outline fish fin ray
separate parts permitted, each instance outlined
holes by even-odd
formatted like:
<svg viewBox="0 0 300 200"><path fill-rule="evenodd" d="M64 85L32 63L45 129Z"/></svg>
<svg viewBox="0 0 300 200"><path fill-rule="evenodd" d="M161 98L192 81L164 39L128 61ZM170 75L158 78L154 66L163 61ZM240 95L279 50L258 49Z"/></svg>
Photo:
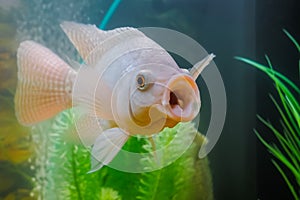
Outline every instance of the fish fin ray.
<svg viewBox="0 0 300 200"><path fill-rule="evenodd" d="M61 27L75 47L85 62L89 65L93 65L97 64L97 62L105 52L109 50L113 47L121 42L127 41L128 39L136 37L146 37L142 32L135 28L129 27L122 27L107 31L104 31L98 28L94 25L89 25L72 22L64 21L66 22L61 23Z"/></svg>
<svg viewBox="0 0 300 200"><path fill-rule="evenodd" d="M94 25L83 24L67 21L63 21L60 25L63 30L75 47L83 59L85 60L87 55L103 40L104 40L106 36L105 32L99 29Z"/></svg>
<svg viewBox="0 0 300 200"><path fill-rule="evenodd" d="M122 28L117 28L106 32L108 36L98 45L89 53L85 60L88 64L92 66L96 66L99 60L106 52L110 50L114 47L120 44L125 42L129 44L130 43L129 41L133 39L135 39L139 37L146 37L142 32L135 28L129 27L120 27Z"/></svg>
<svg viewBox="0 0 300 200"><path fill-rule="evenodd" d="M94 116L88 113L83 113L79 111L81 110L77 108L73 108L72 110L73 116L73 120L71 120L75 123L70 126L69 135L69 140L73 141L73 142L82 144L86 146L91 146L99 135L103 132L103 127L98 123L98 119Z"/></svg>
<svg viewBox="0 0 300 200"><path fill-rule="evenodd" d="M25 41L20 44L17 53L18 75L18 80L15 98L15 110L18 121L24 125L31 125L50 118L63 110L68 109L71 105L71 100L72 80L75 79L76 73L73 69L50 50L37 43L30 41Z"/></svg>
<svg viewBox="0 0 300 200"><path fill-rule="evenodd" d="M91 170L88 172L90 173L94 172L98 170L104 166L102 165L108 165L113 159L121 149L129 137L124 131L119 128L112 128L106 130L101 134L99 136L96 140L92 149L91 166Z"/></svg>
<svg viewBox="0 0 300 200"><path fill-rule="evenodd" d="M208 66L213 59L214 57L215 59L215 55L213 53L208 55L205 58L195 64L189 71L194 80L196 80L200 74L205 68L206 67Z"/></svg>
<svg viewBox="0 0 300 200"><path fill-rule="evenodd" d="M111 120L99 119L98 117L87 112L81 108L75 106L72 110L73 117L72 121L74 122L70 127L68 136L68 140L85 145L86 146L91 146L95 141L98 136L104 131L112 128L117 127L117 126L115 122Z"/></svg>

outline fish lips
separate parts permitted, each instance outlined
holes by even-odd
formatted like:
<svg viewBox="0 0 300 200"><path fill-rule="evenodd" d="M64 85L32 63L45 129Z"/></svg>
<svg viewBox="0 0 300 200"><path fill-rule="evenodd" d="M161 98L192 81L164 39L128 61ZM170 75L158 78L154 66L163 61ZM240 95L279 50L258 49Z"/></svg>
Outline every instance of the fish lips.
<svg viewBox="0 0 300 200"><path fill-rule="evenodd" d="M157 102L157 103L145 108L148 111L135 113L133 108L131 102L129 104L131 119L135 122L136 126L144 128L141 130L146 131L147 128L150 128L152 132L157 132L161 131L164 127L168 127L172 128L179 122L185 122L193 120L199 112L200 108L200 98L199 91L197 85L191 76L184 74L179 74L172 77L163 87L165 88L162 94L161 103Z"/></svg>
<svg viewBox="0 0 300 200"><path fill-rule="evenodd" d="M199 112L201 104L199 90L194 80L191 76L184 74L179 74L174 76L170 79L166 85L166 88L163 94L162 103L164 112L168 115L168 118L173 121L181 122L185 122L193 120Z"/></svg>

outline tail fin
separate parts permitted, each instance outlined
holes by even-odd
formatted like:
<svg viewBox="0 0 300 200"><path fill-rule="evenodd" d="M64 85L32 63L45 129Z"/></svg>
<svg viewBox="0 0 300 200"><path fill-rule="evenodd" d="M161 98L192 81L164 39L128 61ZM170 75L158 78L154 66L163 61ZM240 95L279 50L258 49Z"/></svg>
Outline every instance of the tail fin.
<svg viewBox="0 0 300 200"><path fill-rule="evenodd" d="M18 64L18 81L15 99L15 109L17 118L21 124L27 125L31 125L50 118L62 111L71 107L71 92L76 73L73 69L50 50L32 41L25 41L20 44L17 54Z"/></svg>

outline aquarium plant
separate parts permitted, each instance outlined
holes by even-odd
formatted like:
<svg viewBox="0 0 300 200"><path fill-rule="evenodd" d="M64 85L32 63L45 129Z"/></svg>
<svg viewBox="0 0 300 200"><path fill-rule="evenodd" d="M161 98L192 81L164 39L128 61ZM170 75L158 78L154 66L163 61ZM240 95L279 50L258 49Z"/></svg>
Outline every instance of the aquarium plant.
<svg viewBox="0 0 300 200"><path fill-rule="evenodd" d="M260 140L273 156L272 162L285 181L295 200L300 200L300 106L299 102L300 90L296 83L293 82L285 76L274 69L273 68L270 59L266 55L268 66L264 65L242 57L235 57L239 60L251 65L260 70L270 77L273 82L276 89L278 98L277 99L270 93L270 97L281 118L280 119L281 129L279 129L270 122L258 115L258 119L273 133L277 140L276 142L270 143L265 140L261 133L254 129L254 131L258 138ZM300 45L286 30L282 30L295 45L300 54ZM300 71L300 59L299 61L299 69Z"/></svg>
<svg viewBox="0 0 300 200"><path fill-rule="evenodd" d="M67 134L73 125L72 114L70 110L62 113L54 119L33 127L32 134L36 156L33 163L36 173L34 180L34 188L31 195L39 199L96 199L106 200L137 199L144 200L155 199L159 200L164 199L213 199L212 186L212 182L207 158L199 159L197 155L200 148L205 140L204 136L197 134L192 144L184 154L174 162L164 168L152 172L136 173L129 173L116 170L109 167L104 167L100 170L90 174L86 173L90 170L90 151L86 147L72 143L66 142ZM184 140L188 140L195 135L195 129L193 123L181 123L173 128L166 128L154 138L154 142L157 148L161 148L172 141L176 137L176 142L172 143L170 148L167 148L161 158L162 162L177 152L184 143ZM131 137L123 148L131 152L153 152L152 143L148 139L139 137ZM149 157L139 161L145 166L154 165L155 163L150 153Z"/></svg>

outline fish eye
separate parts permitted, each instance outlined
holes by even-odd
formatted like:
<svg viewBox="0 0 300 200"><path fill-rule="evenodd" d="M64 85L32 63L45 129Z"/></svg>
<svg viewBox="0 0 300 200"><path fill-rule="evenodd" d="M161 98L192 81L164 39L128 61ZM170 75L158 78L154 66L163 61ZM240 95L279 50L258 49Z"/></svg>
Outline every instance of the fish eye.
<svg viewBox="0 0 300 200"><path fill-rule="evenodd" d="M139 74L136 76L136 80L137 88L142 91L148 89L150 85L153 85L150 83L153 83L153 78L151 72L147 70L141 70Z"/></svg>
<svg viewBox="0 0 300 200"><path fill-rule="evenodd" d="M139 74L138 76L137 74L136 80L138 87L138 89L143 90L147 89L146 88L146 86L145 77L143 75Z"/></svg>

